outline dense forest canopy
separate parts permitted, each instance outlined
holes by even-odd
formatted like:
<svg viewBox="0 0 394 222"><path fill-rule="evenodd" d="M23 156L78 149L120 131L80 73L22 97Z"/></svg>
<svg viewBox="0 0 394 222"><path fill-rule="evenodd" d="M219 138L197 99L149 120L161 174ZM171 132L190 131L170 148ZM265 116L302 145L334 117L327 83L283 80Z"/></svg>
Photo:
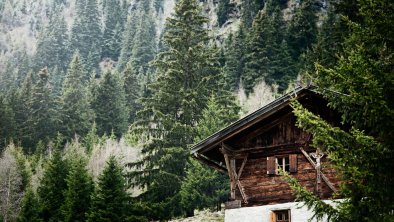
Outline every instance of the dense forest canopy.
<svg viewBox="0 0 394 222"><path fill-rule="evenodd" d="M393 39L394 4L387 0L137 0L1 0L0 6L0 221L140 221L163 220L193 215L196 209L220 210L221 204L228 199L228 178L191 158L188 147L297 86L315 85L341 115L351 130L345 132L331 126L307 111L297 103L293 104L300 127L314 135L313 145L324 150L341 173L341 179L346 182L337 194L347 199L336 208L329 207L298 185L291 177L285 176L297 194L314 211L317 218L327 216L332 221L393 221L394 184L392 172L394 152L392 136L394 110Z"/></svg>

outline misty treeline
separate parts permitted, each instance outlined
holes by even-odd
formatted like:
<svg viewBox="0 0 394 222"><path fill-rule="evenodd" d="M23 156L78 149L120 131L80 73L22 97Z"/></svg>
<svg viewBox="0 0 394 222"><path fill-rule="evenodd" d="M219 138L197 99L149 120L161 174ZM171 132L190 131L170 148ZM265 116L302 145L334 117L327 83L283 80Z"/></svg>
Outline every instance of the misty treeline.
<svg viewBox="0 0 394 222"><path fill-rule="evenodd" d="M363 149L352 154L368 162L385 157L379 166L373 162L360 171L356 170L359 162L337 155L333 148L346 141L338 139L337 144L328 146L327 152L331 152L336 164L350 167L342 176L344 181L351 181L340 195L350 198L344 208L327 212L337 221L371 221L369 215L388 218L393 201L391 172L393 152L389 141L393 117L392 90L392 25L393 5L388 1L309 1L243 0L240 4L227 0L217 2L217 25L210 27L212 17L207 17L205 1L185 0L124 1L120 0L49 0L40 2L6 0L0 2L0 23L5 33L0 40L0 148L1 152L0 171L0 221L134 221L167 220L175 217L192 216L196 209L220 210L221 204L228 199L228 178L201 164L191 157L188 147L236 120L241 116L294 87L296 79L299 84L313 83L320 87L348 95L346 100L333 96L327 96L333 107L345 115L343 121L356 129L347 139L354 137ZM306 115L299 124L312 132L323 128L306 122L314 117ZM215 38L215 30L239 22L235 30ZM364 151L377 144L382 146L370 161ZM165 24L156 18L165 18L171 3L176 4ZM319 201L305 198L311 207ZM15 41L15 37L25 38L23 43ZM379 18L370 14L379 9ZM373 171L378 177L366 178ZM301 116L305 112L295 104ZM363 215L354 220L350 218L358 214ZM303 190L293 183L295 190ZM375 178L376 182L369 184L370 179ZM17 33L18 27L26 32ZM363 138L371 143L365 145ZM377 186L378 181L386 186ZM327 133L321 137L330 138Z"/></svg>

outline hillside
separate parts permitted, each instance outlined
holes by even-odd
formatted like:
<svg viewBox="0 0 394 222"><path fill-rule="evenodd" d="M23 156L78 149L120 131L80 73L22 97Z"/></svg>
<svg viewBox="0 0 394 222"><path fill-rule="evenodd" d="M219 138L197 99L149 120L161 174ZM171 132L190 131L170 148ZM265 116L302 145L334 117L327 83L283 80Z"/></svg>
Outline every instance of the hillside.
<svg viewBox="0 0 394 222"><path fill-rule="evenodd" d="M205 221L200 212L221 211L222 203L228 200L228 177L202 165L190 156L189 147L298 86L316 85L353 131L331 137L333 130L319 138L319 145L343 139L327 148L338 147L352 149L341 143L354 144L363 147L357 156L366 157L364 147L378 147L374 160L364 159L367 168L359 174L354 162L332 151L340 168L348 168L349 184L357 185L359 181L374 182L360 175L369 175L374 169L380 177L375 180L390 185L392 181L380 173L392 163L391 145L386 138L391 138L392 114L392 29L391 25L393 4L385 1L306 0L0 0L0 221L98 221L102 219L117 221L160 221L190 217L199 212L195 219ZM379 197L387 196L383 186L370 188L359 185L360 192L375 201L372 190L377 190ZM308 128L315 135L330 126L323 124L313 128L317 121L299 126ZM390 195L386 200L373 202L383 210L392 199ZM358 197L350 189L343 192L348 198ZM388 158L387 165L372 162L380 158ZM304 121L319 118L299 113ZM222 213L212 213L211 217L222 221ZM355 216L359 208L346 208ZM333 92L347 97L336 97L326 92ZM362 178L351 180L356 174Z"/></svg>

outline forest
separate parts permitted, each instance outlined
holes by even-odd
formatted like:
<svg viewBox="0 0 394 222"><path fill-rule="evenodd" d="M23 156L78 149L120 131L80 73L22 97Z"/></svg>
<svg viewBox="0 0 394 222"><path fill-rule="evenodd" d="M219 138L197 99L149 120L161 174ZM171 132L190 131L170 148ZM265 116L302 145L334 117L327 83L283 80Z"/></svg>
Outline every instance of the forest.
<svg viewBox="0 0 394 222"><path fill-rule="evenodd" d="M302 187L287 174L283 177L293 189L297 199L313 210L315 218L330 221L394 221L394 134L394 3L390 0L37 0L0 0L0 221L163 221L192 216L199 210L219 211L230 196L228 177L200 163L191 156L189 147L244 116L297 87L313 85L329 102L329 106L339 112L347 131L332 126L297 103L292 104L297 119L297 126L314 135L312 146L322 148L339 172L343 182L337 195L344 199L336 208L327 205Z"/></svg>

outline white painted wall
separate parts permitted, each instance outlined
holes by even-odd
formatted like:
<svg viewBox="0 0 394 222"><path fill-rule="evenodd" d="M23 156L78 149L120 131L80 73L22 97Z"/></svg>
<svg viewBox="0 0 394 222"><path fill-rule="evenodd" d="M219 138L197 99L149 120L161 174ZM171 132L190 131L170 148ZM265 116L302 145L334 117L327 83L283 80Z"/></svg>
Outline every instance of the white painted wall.
<svg viewBox="0 0 394 222"><path fill-rule="evenodd" d="M235 209L225 209L225 222L270 222L271 212L274 211L291 209L291 222L307 222L311 217L314 214L305 207L301 207L303 203L297 202L291 202L289 203L277 204L273 205L269 205L253 207L246 207ZM335 202L328 200L323 201L332 205L335 205Z"/></svg>

